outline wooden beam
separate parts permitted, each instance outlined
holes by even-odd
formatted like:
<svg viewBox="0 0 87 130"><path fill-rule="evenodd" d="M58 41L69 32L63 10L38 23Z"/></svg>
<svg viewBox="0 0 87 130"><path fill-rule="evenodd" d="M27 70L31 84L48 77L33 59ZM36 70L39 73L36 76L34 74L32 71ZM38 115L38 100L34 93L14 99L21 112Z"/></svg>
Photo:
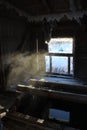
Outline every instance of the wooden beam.
<svg viewBox="0 0 87 130"><path fill-rule="evenodd" d="M65 130L65 128L68 129L73 129L68 125L70 124L65 123L60 121L58 122L54 120L46 120L38 118L32 117L33 116L23 114L18 112L13 112L15 113L8 113L6 117L7 117L7 122L10 122L12 119L14 123L14 128L18 123L16 122L21 122L18 124L25 124L25 130L29 128L29 129L32 128L33 129L34 128L36 130L57 130L59 128L60 129L61 128L62 130L63 126ZM76 130L74 127L73 130ZM23 126L24 125L20 126L23 127Z"/></svg>
<svg viewBox="0 0 87 130"><path fill-rule="evenodd" d="M24 10L26 9L21 9L21 7L17 6L16 2L9 1L11 2L8 1L10 0L6 1L8 0L4 0L0 2L2 3L1 4L5 5L6 7L12 9L10 8L14 9L15 9L15 10L19 15L20 16L24 16L28 18L29 14L30 16L33 15L33 13L28 7L28 11Z"/></svg>
<svg viewBox="0 0 87 130"><path fill-rule="evenodd" d="M16 129L19 123L24 124L25 128L25 130L26 130L26 128L30 129L43 130L56 130L52 128L47 127L49 126L43 125L44 124L39 122L37 122L41 120L43 122L44 120L43 119L39 119L28 115L25 115L21 113L15 113L17 112L13 113L9 113L7 116L7 120L9 123L12 119L14 123L13 125L16 125ZM10 120L10 121L9 122L9 120ZM9 125L9 127L10 127L10 126ZM14 127L15 129L15 126ZM12 130L13 130L13 129L12 128Z"/></svg>
<svg viewBox="0 0 87 130"><path fill-rule="evenodd" d="M53 90L57 91L57 90L63 90L63 91L67 91L67 92L82 93L82 94L87 94L87 85L83 85L79 83L79 84L76 83L76 81L74 83L71 81L71 83L62 83L62 81L63 79L61 80L61 82L58 81L59 82L45 81L44 79L42 82L41 80L37 80L37 79L31 79L29 81L29 83L36 87L40 86L42 88L44 87L44 88L52 89ZM70 79L67 79L67 82L68 82L68 80L69 80L69 82L70 82Z"/></svg>
<svg viewBox="0 0 87 130"><path fill-rule="evenodd" d="M59 100L68 101L76 103L87 104L87 95L83 94L85 95L81 94L73 93L69 92L65 92L61 90L62 91L55 91L51 89L39 88L33 87L32 85L28 86L19 84L18 83L17 90L25 92L30 92L28 93L33 94L46 97L48 98L52 98L57 100L58 99Z"/></svg>

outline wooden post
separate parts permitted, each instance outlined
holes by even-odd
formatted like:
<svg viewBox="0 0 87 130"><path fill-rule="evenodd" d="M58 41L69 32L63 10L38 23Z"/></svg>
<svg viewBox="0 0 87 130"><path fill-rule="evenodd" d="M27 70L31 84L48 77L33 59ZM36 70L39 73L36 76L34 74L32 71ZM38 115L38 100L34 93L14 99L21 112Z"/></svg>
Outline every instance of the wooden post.
<svg viewBox="0 0 87 130"><path fill-rule="evenodd" d="M38 39L36 39L36 53L37 57L36 61L37 65L37 72L39 69L38 58Z"/></svg>
<svg viewBox="0 0 87 130"><path fill-rule="evenodd" d="M0 92L4 90L5 88L5 77L3 65L2 63L3 61L2 57L3 59L2 54L3 56L2 51L2 47L0 43Z"/></svg>

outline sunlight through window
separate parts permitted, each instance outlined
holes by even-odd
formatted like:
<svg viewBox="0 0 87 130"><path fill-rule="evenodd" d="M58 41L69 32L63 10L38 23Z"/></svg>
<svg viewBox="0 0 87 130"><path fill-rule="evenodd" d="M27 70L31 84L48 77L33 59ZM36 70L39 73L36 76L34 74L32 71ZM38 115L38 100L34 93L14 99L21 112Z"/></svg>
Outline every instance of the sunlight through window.
<svg viewBox="0 0 87 130"><path fill-rule="evenodd" d="M49 55L45 56L46 68L46 72L53 73L68 75L73 75L73 38L51 38L51 39L48 44L48 54Z"/></svg>

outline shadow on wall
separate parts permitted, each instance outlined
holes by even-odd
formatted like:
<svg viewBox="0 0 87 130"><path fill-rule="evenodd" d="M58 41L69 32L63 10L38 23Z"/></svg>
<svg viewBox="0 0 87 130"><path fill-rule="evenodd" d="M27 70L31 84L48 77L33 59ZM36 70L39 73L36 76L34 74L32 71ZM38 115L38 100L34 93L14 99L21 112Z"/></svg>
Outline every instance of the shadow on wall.
<svg viewBox="0 0 87 130"><path fill-rule="evenodd" d="M13 54L3 57L4 61L3 60L3 64L5 71L5 78L7 85L5 86L10 87L16 87L14 86L21 82L27 82L27 80L33 76L35 76L39 75L43 73L44 75L45 71L45 52L38 52L40 53L35 53L31 54L27 53L17 53Z"/></svg>

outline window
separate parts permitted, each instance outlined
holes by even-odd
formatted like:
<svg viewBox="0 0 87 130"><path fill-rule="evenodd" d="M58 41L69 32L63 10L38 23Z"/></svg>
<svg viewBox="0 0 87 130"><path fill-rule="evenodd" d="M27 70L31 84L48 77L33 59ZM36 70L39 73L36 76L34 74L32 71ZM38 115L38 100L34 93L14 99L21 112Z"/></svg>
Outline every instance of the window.
<svg viewBox="0 0 87 130"><path fill-rule="evenodd" d="M70 120L70 112L62 110L51 108L49 110L49 117L50 119L54 119L62 121L66 121L69 122Z"/></svg>
<svg viewBox="0 0 87 130"><path fill-rule="evenodd" d="M49 73L54 74L52 73L56 74L69 75L73 75L73 38L51 38L51 39L48 44L48 53L45 57L46 68L46 72Z"/></svg>

